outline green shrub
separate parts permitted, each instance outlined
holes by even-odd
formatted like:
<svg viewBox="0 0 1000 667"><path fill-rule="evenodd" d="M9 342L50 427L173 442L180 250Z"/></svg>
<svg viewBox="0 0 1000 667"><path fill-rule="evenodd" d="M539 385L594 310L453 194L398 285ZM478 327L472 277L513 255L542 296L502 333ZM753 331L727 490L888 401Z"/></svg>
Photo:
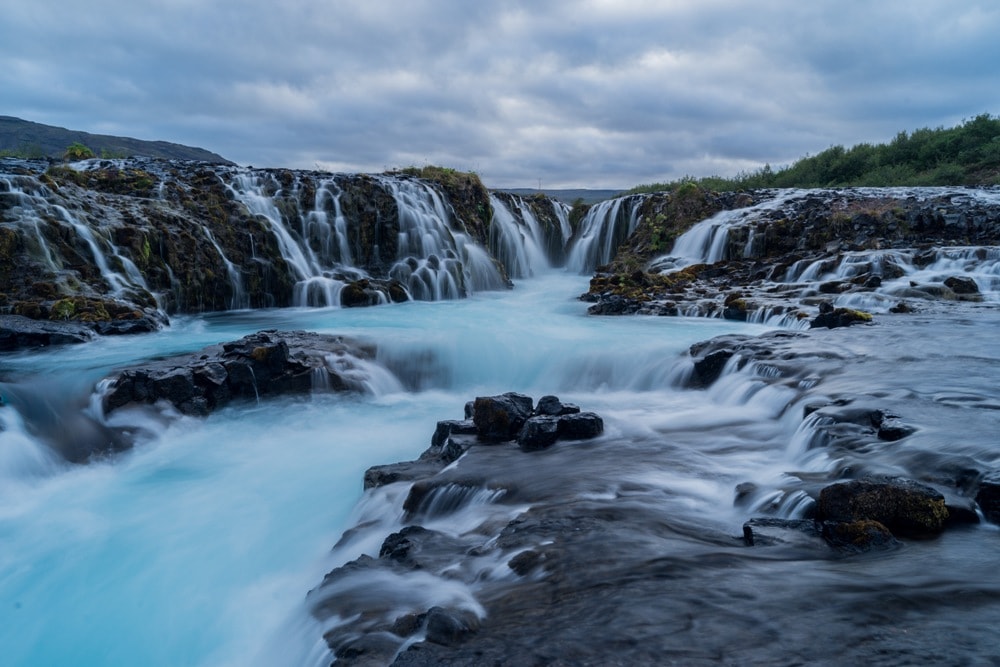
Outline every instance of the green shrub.
<svg viewBox="0 0 1000 667"><path fill-rule="evenodd" d="M68 147L64 155L64 159L69 160L77 160L90 159L96 157L95 153L90 148L83 144L78 142L75 142Z"/></svg>

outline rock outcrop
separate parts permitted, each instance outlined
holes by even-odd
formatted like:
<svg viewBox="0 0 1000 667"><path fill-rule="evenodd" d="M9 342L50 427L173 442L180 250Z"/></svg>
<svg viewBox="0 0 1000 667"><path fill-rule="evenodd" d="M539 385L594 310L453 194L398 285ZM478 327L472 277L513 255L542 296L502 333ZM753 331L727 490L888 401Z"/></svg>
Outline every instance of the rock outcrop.
<svg viewBox="0 0 1000 667"><path fill-rule="evenodd" d="M589 312L602 315L642 314L714 316L743 321L762 321L778 317L786 324L810 320L813 326L833 327L869 322L871 314L846 303L874 303L884 311L906 312L914 300L982 300L980 286L969 274L934 277L933 282L905 281L906 276L944 260L964 263L970 272L977 261L993 264L996 253L987 248L1000 245L1000 206L990 191L955 188L867 188L835 190L763 191L721 197L690 185L671 193L648 195L640 206L635 229L607 265L599 267L583 299L593 303Z"/></svg>
<svg viewBox="0 0 1000 667"><path fill-rule="evenodd" d="M345 337L304 332L262 331L231 342L209 347L195 353L165 359L122 371L111 378L101 400L106 413L134 404L147 405L165 402L183 414L204 415L235 400L259 400L263 397L287 394L301 394L316 391L365 391L363 363L374 356L374 347Z"/></svg>

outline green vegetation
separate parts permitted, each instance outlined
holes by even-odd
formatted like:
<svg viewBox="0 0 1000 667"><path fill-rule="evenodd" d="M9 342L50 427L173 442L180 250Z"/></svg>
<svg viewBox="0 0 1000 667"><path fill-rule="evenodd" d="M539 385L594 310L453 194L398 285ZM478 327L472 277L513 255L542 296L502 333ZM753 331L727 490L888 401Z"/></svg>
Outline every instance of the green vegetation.
<svg viewBox="0 0 1000 667"><path fill-rule="evenodd" d="M0 149L0 158L40 159L45 157L45 152L38 144L25 144L14 149Z"/></svg>
<svg viewBox="0 0 1000 667"><path fill-rule="evenodd" d="M90 148L83 144L78 142L73 142L66 150L64 154L64 159L71 160L79 160L88 159L96 157L95 153Z"/></svg>
<svg viewBox="0 0 1000 667"><path fill-rule="evenodd" d="M722 191L784 187L911 186L956 185L1000 185L1000 118L982 114L953 128L921 129L908 133L902 130L891 142L877 145L862 143L846 149L842 146L834 146L814 156L807 156L786 167L774 171L769 164L753 172L744 172L731 179L715 176L697 178L688 176L672 182L642 185L632 189L629 193L672 191L694 184L708 190Z"/></svg>
<svg viewBox="0 0 1000 667"><path fill-rule="evenodd" d="M102 148L100 152L100 157L103 159L124 159L130 157L126 150L116 149L114 150L106 148Z"/></svg>

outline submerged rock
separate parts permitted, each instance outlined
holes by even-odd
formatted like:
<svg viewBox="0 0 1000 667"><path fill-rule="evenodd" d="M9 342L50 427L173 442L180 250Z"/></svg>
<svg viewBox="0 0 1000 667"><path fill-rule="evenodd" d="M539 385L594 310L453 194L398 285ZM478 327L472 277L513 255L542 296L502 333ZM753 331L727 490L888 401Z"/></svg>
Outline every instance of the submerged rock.
<svg viewBox="0 0 1000 667"><path fill-rule="evenodd" d="M1000 524L1000 472L991 472L983 477L980 481L975 499L981 510L985 518L992 523Z"/></svg>
<svg viewBox="0 0 1000 667"><path fill-rule="evenodd" d="M822 535L832 547L840 551L860 553L876 550L884 550L897 548L901 545L889 529L880 522L872 520L858 520L849 522L839 522L829 521L822 524Z"/></svg>

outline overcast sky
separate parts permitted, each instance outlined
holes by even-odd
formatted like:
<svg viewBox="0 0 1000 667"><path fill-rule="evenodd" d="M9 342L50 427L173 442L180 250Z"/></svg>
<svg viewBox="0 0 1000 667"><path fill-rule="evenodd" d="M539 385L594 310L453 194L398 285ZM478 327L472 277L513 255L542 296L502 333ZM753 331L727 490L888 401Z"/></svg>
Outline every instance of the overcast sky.
<svg viewBox="0 0 1000 667"><path fill-rule="evenodd" d="M477 0L5 0L0 15L0 113L73 129L200 146L242 164L370 172L413 165L437 164L478 172L491 187L622 187L692 175L731 175L769 163L776 167L836 144L889 141L898 131L952 125L984 112L1000 114L1000 2L953 0L623 0L490 2Z"/></svg>

